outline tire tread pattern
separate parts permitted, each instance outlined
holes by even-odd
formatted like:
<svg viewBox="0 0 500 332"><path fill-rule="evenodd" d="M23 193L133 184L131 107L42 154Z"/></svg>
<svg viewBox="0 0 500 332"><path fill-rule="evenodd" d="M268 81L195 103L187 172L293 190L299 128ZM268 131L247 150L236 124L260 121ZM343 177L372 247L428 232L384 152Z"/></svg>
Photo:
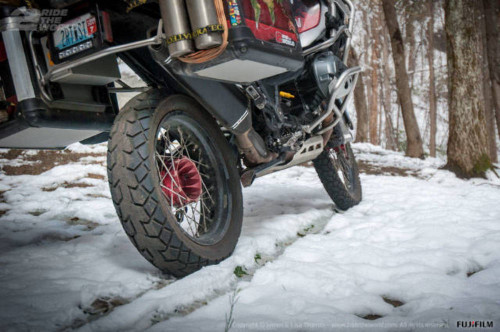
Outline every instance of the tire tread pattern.
<svg viewBox="0 0 500 332"><path fill-rule="evenodd" d="M167 222L166 218L159 205L158 198L154 193L154 187L152 177L147 175L152 171L149 162L148 139L150 127L150 121L156 108L159 104L163 97L160 91L154 90L137 96L128 103L119 114L111 131L108 144L107 161L107 170L112 199L118 215L125 231L133 244L146 259L160 269L177 277L181 277L191 273L206 265L216 263L220 260L212 260L204 259L194 253L181 242Z"/></svg>
<svg viewBox="0 0 500 332"><path fill-rule="evenodd" d="M338 175L336 170L330 160L329 153L326 149L313 161L314 167L325 189L338 208L342 210L346 210L358 204L362 198L362 193L361 184L359 176L359 172L355 157L349 144L345 145L348 151L349 158L353 158L354 162L354 193L350 193L345 187Z"/></svg>

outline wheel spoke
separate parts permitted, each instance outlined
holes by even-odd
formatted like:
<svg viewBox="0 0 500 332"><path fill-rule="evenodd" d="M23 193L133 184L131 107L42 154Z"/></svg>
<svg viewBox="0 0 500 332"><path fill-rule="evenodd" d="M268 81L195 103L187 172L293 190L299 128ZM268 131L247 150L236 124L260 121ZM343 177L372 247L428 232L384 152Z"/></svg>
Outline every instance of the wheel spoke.
<svg viewBox="0 0 500 332"><path fill-rule="evenodd" d="M164 167L169 176L176 186L180 186L179 185L175 180L175 179L171 173L169 169L169 167L167 167L163 159L161 158L162 157L158 158ZM172 163L174 166L175 168L175 163Z"/></svg>
<svg viewBox="0 0 500 332"><path fill-rule="evenodd" d="M186 234L194 239L198 239L211 232L214 227L218 227L215 222L216 210L221 208L218 195L214 195L217 191L219 178L214 175L215 166L206 142L199 139L195 131L174 120L161 124L157 134L158 138L155 156L157 170L159 175L160 187L167 202L180 227ZM190 193L181 189L187 188L182 173L187 169L181 164L189 162L197 170L201 192L198 197L192 198Z"/></svg>
<svg viewBox="0 0 500 332"><path fill-rule="evenodd" d="M330 149L329 155L332 165L336 171L339 178L344 186L348 190L352 188L352 176L350 170L351 170L351 166L349 162L346 158L347 151L343 151L345 150L340 148L338 149Z"/></svg>

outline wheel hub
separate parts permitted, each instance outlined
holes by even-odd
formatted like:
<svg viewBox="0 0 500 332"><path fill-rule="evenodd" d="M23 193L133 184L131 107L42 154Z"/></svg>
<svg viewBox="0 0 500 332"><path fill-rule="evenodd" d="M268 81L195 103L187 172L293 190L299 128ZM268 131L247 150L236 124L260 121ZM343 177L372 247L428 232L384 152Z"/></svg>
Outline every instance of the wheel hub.
<svg viewBox="0 0 500 332"><path fill-rule="evenodd" d="M183 157L168 163L165 160L168 170L162 170L160 174L162 179L162 191L175 207L180 207L198 200L202 192L202 180L199 172L194 162L187 157Z"/></svg>

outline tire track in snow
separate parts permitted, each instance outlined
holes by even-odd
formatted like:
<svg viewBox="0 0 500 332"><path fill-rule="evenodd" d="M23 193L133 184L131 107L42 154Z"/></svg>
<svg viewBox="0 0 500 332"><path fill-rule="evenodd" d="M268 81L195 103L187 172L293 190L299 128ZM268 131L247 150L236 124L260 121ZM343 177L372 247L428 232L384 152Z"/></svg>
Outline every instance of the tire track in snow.
<svg viewBox="0 0 500 332"><path fill-rule="evenodd" d="M251 282L255 272L267 264L279 258L284 252L286 248L294 244L298 240L310 234L318 234L322 232L328 222L334 215L333 211L332 217L320 218L313 221L305 229L297 231L297 236L282 242L275 243L277 250L274 254L262 256L260 253L256 252L254 256L254 260L255 264L251 265L248 269L243 269L244 275L238 278L236 282L231 287L221 294L214 293L203 300L197 300L192 303L178 307L173 312L165 313L157 313L153 319L153 326L174 317L181 317L190 314L218 297L223 297L238 291L240 282ZM242 266L237 265L235 269Z"/></svg>
<svg viewBox="0 0 500 332"><path fill-rule="evenodd" d="M217 265L209 266L193 274L172 283L161 289L149 291L127 304L117 307L106 316L91 322L80 329L81 331L130 330L143 330L157 323L176 316L182 316L190 313L219 297L234 291L241 280L234 275L234 271L237 266L242 266L249 274L248 278L266 263L279 257L288 246L309 233L319 233L334 214L331 201L323 190L313 169L307 168L296 168L281 172L279 176L273 174L259 180L253 187L246 189L244 194L245 210L242 235L232 256ZM295 186L293 191L283 192L283 185L290 186L290 181L294 181L300 177L301 181ZM256 254L260 254L263 259L259 264L255 260Z"/></svg>
<svg viewBox="0 0 500 332"><path fill-rule="evenodd" d="M180 317L188 315L216 298L232 293L238 289L238 284L243 281L250 282L255 272L262 267L278 258L282 255L286 248L292 245L299 239L311 234L316 234L321 233L331 217L321 217L311 222L307 227L298 231L295 237L290 238L280 242L275 243L276 252L270 255L263 255L257 252L254 254L254 264L245 268L245 275L235 281L227 290L220 292L217 291L203 299L197 299L192 302L175 307L174 311L166 312L155 312L152 316L151 320L153 325L160 323L173 317ZM86 325L110 315L115 309L121 306L129 304L140 298L148 292L153 291L160 290L178 281L172 277L172 279L160 279L158 282L154 283L152 288L141 292L132 297L124 298L117 296L112 297L108 296L100 296L95 298L91 305L85 306L80 306L80 310L86 314L86 319L78 318L69 325L61 329L62 330L83 328L84 330ZM338 211L331 211L332 216ZM259 255L259 259L256 259L257 255Z"/></svg>
<svg viewBox="0 0 500 332"><path fill-rule="evenodd" d="M321 232L332 216L334 211L317 211L320 216L307 226L295 229L295 235L274 243L275 253L262 255L262 261L258 263L254 260L257 251L251 252L252 258L244 263L237 264L242 261L231 257L217 265L207 267L191 275L173 282L160 289L153 289L144 293L133 299L128 299L129 303L112 308L106 315L89 320L87 324L82 326L80 331L105 331L110 329L143 330L173 317L184 316L191 313L215 299L233 292L237 289L240 281L249 281L255 272L266 264L278 258L284 251L288 247L307 234ZM238 266L244 266L249 276L239 279L234 274L234 269ZM204 291L199 292L195 289L195 285L201 286ZM309 232L297 234L312 226L315 225ZM167 303L171 299L177 299L176 303ZM130 312L135 312L134 316L130 317Z"/></svg>

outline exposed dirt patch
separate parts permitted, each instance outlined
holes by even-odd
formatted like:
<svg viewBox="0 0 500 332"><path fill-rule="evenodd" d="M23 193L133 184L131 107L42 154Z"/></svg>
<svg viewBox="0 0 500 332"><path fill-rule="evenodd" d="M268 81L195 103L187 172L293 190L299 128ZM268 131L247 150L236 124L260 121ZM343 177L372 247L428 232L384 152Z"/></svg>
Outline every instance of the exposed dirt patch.
<svg viewBox="0 0 500 332"><path fill-rule="evenodd" d="M4 153L0 153L0 159L14 160L18 158L23 152L23 150L19 150L13 149L14 150L10 150Z"/></svg>
<svg viewBox="0 0 500 332"><path fill-rule="evenodd" d="M29 214L36 217L41 215L45 213L46 212L48 211L45 210L37 210L29 212Z"/></svg>
<svg viewBox="0 0 500 332"><path fill-rule="evenodd" d="M48 242L60 241L64 242L68 242L75 239L80 238L80 235L71 236L67 236L60 234L46 234L44 235L38 239L38 241L43 242L47 241Z"/></svg>
<svg viewBox="0 0 500 332"><path fill-rule="evenodd" d="M129 301L125 299L120 297L113 298L109 298L103 297L105 298L99 298L94 301L90 306L86 308L82 308L84 313L90 315L102 315L108 313L116 307L129 303Z"/></svg>
<svg viewBox="0 0 500 332"><path fill-rule="evenodd" d="M62 186L62 187L67 188L85 188L92 187L92 185L83 183L69 183L65 182Z"/></svg>
<svg viewBox="0 0 500 332"><path fill-rule="evenodd" d="M88 194L85 196L93 198L103 198L108 199L111 197L100 194Z"/></svg>
<svg viewBox="0 0 500 332"><path fill-rule="evenodd" d="M470 270L467 274L467 277L470 277L475 274L483 270L482 268L478 268L478 269L471 271Z"/></svg>
<svg viewBox="0 0 500 332"><path fill-rule="evenodd" d="M376 165L363 161L358 161L358 167L360 172L371 175L379 175L388 174L394 176L401 176L405 177L412 176L418 177L418 174L413 170L405 168L401 168L390 166L380 166Z"/></svg>
<svg viewBox="0 0 500 332"><path fill-rule="evenodd" d="M39 151L35 154L26 155L22 155L22 150L9 150L9 152L0 155L1 158L9 159L6 157L2 157L5 155L12 159L19 158L27 162L36 162L36 164L30 164L18 166L11 166L7 165L2 167L3 172L7 175L38 175L49 170L58 165L62 165L74 162L78 162L81 158L88 157L98 157L103 156L103 154L93 153L74 153L69 151L43 150Z"/></svg>
<svg viewBox="0 0 500 332"><path fill-rule="evenodd" d="M0 203L4 203L6 202L4 196L5 191L0 191Z"/></svg>
<svg viewBox="0 0 500 332"><path fill-rule="evenodd" d="M94 229L98 227L99 225L99 224L92 221L81 219L77 217L75 217L70 219L66 222L70 225L81 225L86 226L89 231Z"/></svg>
<svg viewBox="0 0 500 332"><path fill-rule="evenodd" d="M7 213L9 211L5 210L0 210L0 217L1 217Z"/></svg>
<svg viewBox="0 0 500 332"><path fill-rule="evenodd" d="M385 297L383 297L383 300L387 303L393 306L394 307L399 307L403 305L404 305L404 303L398 300L392 299Z"/></svg>
<svg viewBox="0 0 500 332"><path fill-rule="evenodd" d="M80 309L87 315L87 319L77 319L73 321L70 327L64 328L60 330L63 331L70 329L77 329L87 324L92 321L96 320L108 314L116 307L129 303L130 301L120 297L113 298L103 297L95 300L90 306L86 307L79 306Z"/></svg>
<svg viewBox="0 0 500 332"><path fill-rule="evenodd" d="M154 289L157 290L159 290L167 286L175 281L175 279L161 279L156 283L155 284Z"/></svg>
<svg viewBox="0 0 500 332"><path fill-rule="evenodd" d="M87 176L87 178L97 179L100 180L104 180L105 178L104 176L97 174L93 173L89 173Z"/></svg>
<svg viewBox="0 0 500 332"><path fill-rule="evenodd" d="M370 314L368 315L362 316L358 316L360 317L367 320L376 320L383 317L383 316L375 314Z"/></svg>
<svg viewBox="0 0 500 332"><path fill-rule="evenodd" d="M357 162L360 173L371 175L383 175L400 176L407 177L411 176L416 177L420 177L417 172L411 169L406 168L402 168L391 166L381 166L372 164L368 162L362 160L358 160ZM313 162L308 162L300 165L300 166L305 167L313 167Z"/></svg>
<svg viewBox="0 0 500 332"><path fill-rule="evenodd" d="M42 191L47 192L52 192L61 187L64 188L85 188L92 187L92 185L83 183L71 183L65 182L62 184L54 187L50 187L42 188Z"/></svg>

